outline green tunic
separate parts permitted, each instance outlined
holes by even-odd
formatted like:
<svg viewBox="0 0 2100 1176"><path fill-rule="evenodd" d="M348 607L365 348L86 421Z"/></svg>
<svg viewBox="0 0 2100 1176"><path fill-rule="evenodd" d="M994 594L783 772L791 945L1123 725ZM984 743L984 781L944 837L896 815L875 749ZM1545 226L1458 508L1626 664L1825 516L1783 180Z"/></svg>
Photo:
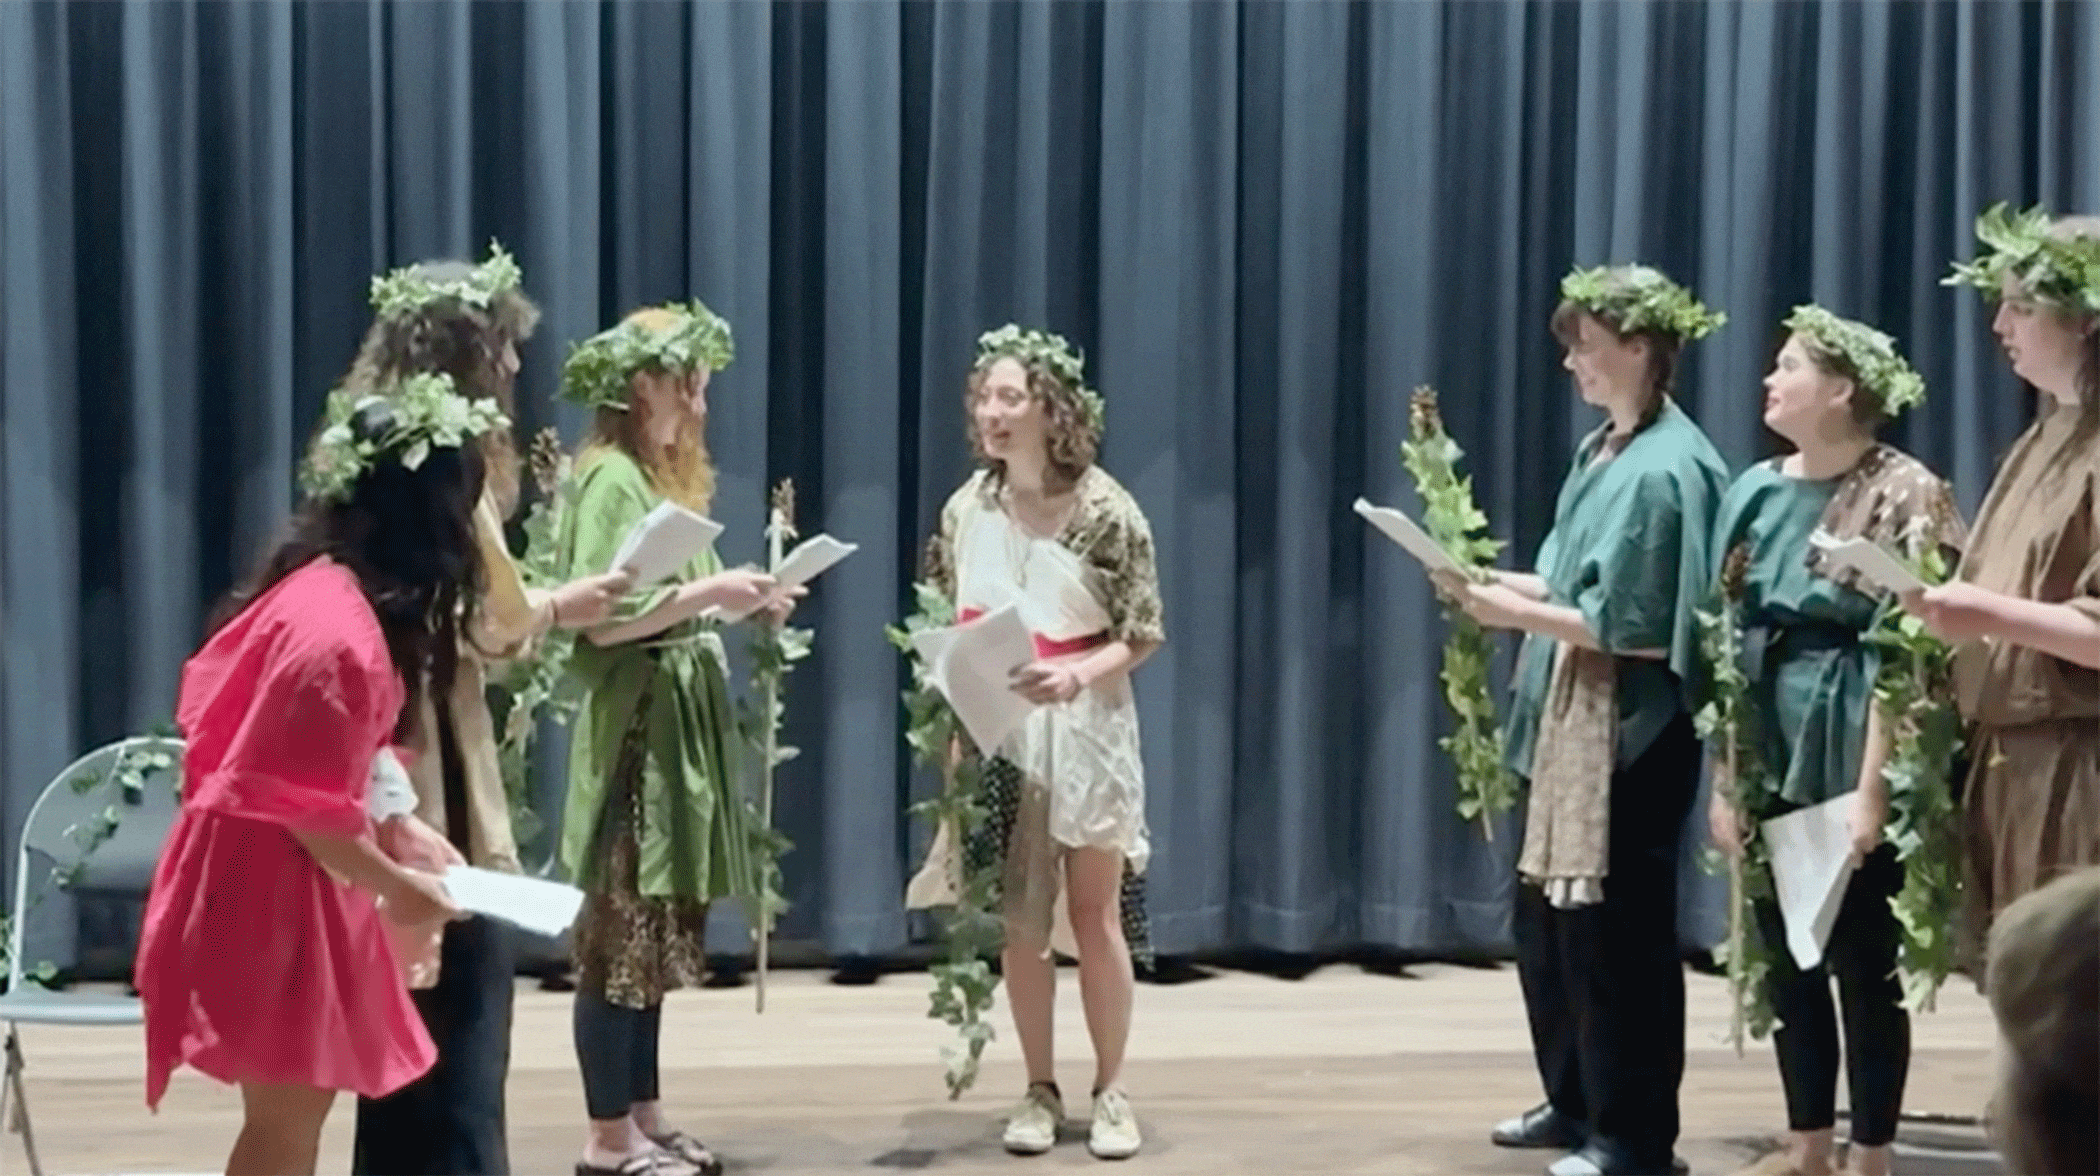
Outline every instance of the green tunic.
<svg viewBox="0 0 2100 1176"><path fill-rule="evenodd" d="M1720 510L1715 575L1725 554L1741 544L1747 556L1739 615L1744 634L1750 697L1759 718L1759 752L1782 805L1762 817L1832 799L1857 788L1872 690L1881 663L1877 647L1860 639L1875 625L1885 604L1809 569L1809 537L1824 518L1841 479L1815 481L1786 475L1776 459L1751 466L1731 487Z"/></svg>
<svg viewBox="0 0 2100 1176"><path fill-rule="evenodd" d="M1727 466L1703 432L1673 401L1666 401L1654 420L1607 461L1595 461L1609 431L1601 427L1582 441L1557 500L1554 525L1542 544L1535 565L1555 604L1577 608L1605 650L1618 656L1614 689L1618 719L1614 763L1621 769L1635 761L1687 704L1687 687L1698 682L1699 652L1695 609L1708 583L1714 513L1728 479ZM1517 775L1530 779L1541 711L1551 678L1555 639L1533 633L1525 638L1514 682L1504 763ZM1624 656L1642 650L1665 650L1665 660Z"/></svg>
<svg viewBox="0 0 2100 1176"><path fill-rule="evenodd" d="M640 896L703 902L723 896L749 897L757 893L749 817L736 783L738 741L726 685L726 658L715 625L695 618L638 642L604 648L579 638L569 670L589 694L573 733L561 849L562 866L587 892L623 886L622 879L602 877L611 849L608 828L626 825L611 803L631 791L636 857L633 887ZM661 501L636 463L621 451L605 449L591 452L579 464L577 495L565 521L562 548L569 579L606 571L630 528ZM684 582L720 571L721 562L710 546L671 579L622 601L614 619L626 620L652 609ZM635 749L622 764L623 748Z"/></svg>

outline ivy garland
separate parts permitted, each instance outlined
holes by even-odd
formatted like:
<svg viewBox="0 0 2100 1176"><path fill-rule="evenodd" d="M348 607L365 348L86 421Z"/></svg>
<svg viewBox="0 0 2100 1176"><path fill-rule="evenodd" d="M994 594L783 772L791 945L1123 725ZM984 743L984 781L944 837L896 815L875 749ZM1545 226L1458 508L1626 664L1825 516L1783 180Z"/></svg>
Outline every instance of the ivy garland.
<svg viewBox="0 0 2100 1176"><path fill-rule="evenodd" d="M1753 902L1775 898L1769 851L1753 815L1766 810L1773 790L1758 753L1756 715L1743 665L1741 608L1749 551L1740 544L1725 557L1717 601L1711 608L1695 610L1702 654L1709 669L1712 696L1693 717L1696 731L1715 750L1723 769L1715 782L1734 809L1736 824L1743 843L1739 854L1725 855L1725 869L1730 879L1729 936L1718 954L1729 978L1732 1008L1728 1039L1740 1056L1748 1038L1763 1038L1777 1022L1766 987L1774 956L1751 912ZM1723 868L1718 851L1710 849L1704 863L1715 872Z"/></svg>
<svg viewBox="0 0 2100 1176"><path fill-rule="evenodd" d="M1467 821L1477 820L1486 840L1493 841L1493 818L1515 806L1516 780L1503 764L1504 741L1489 680L1493 650L1485 630L1467 614L1447 601L1443 609L1451 627L1443 655L1441 682L1455 726L1438 744L1452 759L1458 784L1457 813ZM1422 385L1411 396L1409 438L1401 447L1403 463L1413 478L1423 505L1425 529L1453 560L1481 583L1503 548L1503 542L1485 535L1489 520L1476 503L1470 478L1457 473L1465 453L1443 428L1435 389Z"/></svg>
<svg viewBox="0 0 2100 1176"><path fill-rule="evenodd" d="M1884 833L1904 868L1903 886L1890 905L1901 929L1898 965L1905 1007L1913 1011L1932 1009L1939 988L1958 962L1956 931L1963 896L1960 810L1954 795L1953 766L1963 747L1962 725L1951 688L1953 648L1928 632L1917 617L1900 608L1889 607L1866 638L1884 650L1874 690L1875 700L1891 727L1891 748L1880 773L1888 788L1888 812ZM1913 570L1928 583L1944 583L1952 569L1937 546L1914 541Z"/></svg>
<svg viewBox="0 0 2100 1176"><path fill-rule="evenodd" d="M969 834L989 818L983 795L985 762L913 648L914 634L955 624L953 602L935 584L915 583L916 610L902 625L885 628L890 641L905 655L912 669L911 686L902 693L907 716L906 738L916 760L941 772L942 788L936 796L911 806L910 812L939 826L949 822L955 842L955 905L939 913L943 957L929 968L934 983L928 1015L956 1028L958 1041L941 1049L950 1099L958 1099L975 1083L984 1047L997 1035L987 1018L999 981L988 962L1003 945L1004 929L999 913L1001 881L998 869L989 863L973 869L964 848Z"/></svg>
<svg viewBox="0 0 2100 1176"><path fill-rule="evenodd" d="M499 720L499 762L516 839L522 843L536 837L545 825L532 806L529 788L531 750L544 719L567 726L582 706L583 696L568 684L568 666L574 650L575 634L552 627L525 654L508 661L498 687L504 703ZM565 584L567 570L560 553L560 537L577 493L569 458L555 429L548 427L536 434L530 450L529 467L539 494L524 519L525 547L517 565L527 587L548 592Z"/></svg>
<svg viewBox="0 0 2100 1176"><path fill-rule="evenodd" d="M77 883L96 853L115 835L124 817L119 805L129 808L143 803L147 781L155 776L167 775L172 793L179 800L182 788L179 747L172 729L162 729L123 748L108 769L80 771L67 779L66 786L77 796L85 796L112 785L116 794L113 802L66 830L65 835L78 852L70 862L55 865L21 906L24 917L34 912L53 889L68 890ZM12 966L13 920L9 913L0 911L0 977L7 975ZM58 968L46 959L24 970L24 979L50 988L58 979ZM17 879L18 885L30 885L28 878Z"/></svg>

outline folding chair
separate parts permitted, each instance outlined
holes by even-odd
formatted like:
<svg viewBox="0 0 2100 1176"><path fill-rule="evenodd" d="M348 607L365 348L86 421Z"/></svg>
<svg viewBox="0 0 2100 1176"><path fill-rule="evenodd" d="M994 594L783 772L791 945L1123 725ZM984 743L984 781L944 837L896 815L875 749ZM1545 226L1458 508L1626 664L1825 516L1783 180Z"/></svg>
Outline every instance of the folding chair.
<svg viewBox="0 0 2100 1176"><path fill-rule="evenodd" d="M29 931L31 918L54 894L69 908L75 895L86 891L146 893L167 831L178 809L183 742L173 738L147 737L124 740L93 751L60 773L45 789L29 813L21 839L8 944L7 991L0 995L0 1020L6 1024L4 1080L0 1080L0 1119L21 1136L31 1176L42 1176L23 1079L25 1065L18 1024L133 1026L142 1023L142 1002L122 993L56 991L36 981L44 959L26 960L25 953L41 953Z"/></svg>

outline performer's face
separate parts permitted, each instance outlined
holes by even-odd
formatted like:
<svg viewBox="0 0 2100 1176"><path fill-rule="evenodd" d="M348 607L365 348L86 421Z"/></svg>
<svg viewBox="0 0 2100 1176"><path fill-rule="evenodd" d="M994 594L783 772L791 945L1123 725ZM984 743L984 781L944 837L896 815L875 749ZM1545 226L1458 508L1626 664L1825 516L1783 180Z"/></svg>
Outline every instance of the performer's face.
<svg viewBox="0 0 2100 1176"><path fill-rule="evenodd" d="M2001 289L2002 297L1992 325L2015 373L2028 383L2054 394L2075 389L2081 361L2082 330L2096 329L2090 321L2083 322L2035 300L2009 276Z"/></svg>
<svg viewBox="0 0 2100 1176"><path fill-rule="evenodd" d="M1039 456L1046 451L1047 416L1041 400L1030 390L1025 365L1012 357L1001 357L987 369L970 407L976 430L987 457L1008 462L1018 457Z"/></svg>
<svg viewBox="0 0 2100 1176"><path fill-rule="evenodd" d="M672 444L683 433L686 425L704 422L707 412L706 392L710 377L709 369L701 367L689 373L641 372L635 376L635 408L643 414L643 428L658 444Z"/></svg>
<svg viewBox="0 0 2100 1176"><path fill-rule="evenodd" d="M1853 418L1850 404L1853 382L1825 371L1817 364L1798 336L1790 336L1776 357L1773 368L1764 379L1765 398L1763 422L1776 433L1797 445L1847 428Z"/></svg>
<svg viewBox="0 0 2100 1176"><path fill-rule="evenodd" d="M1607 408L1623 400L1640 395L1647 377L1648 349L1646 342L1638 338L1622 340L1611 330L1592 316L1584 315L1576 321L1576 340L1565 349L1564 366L1572 375L1578 391L1586 403Z"/></svg>

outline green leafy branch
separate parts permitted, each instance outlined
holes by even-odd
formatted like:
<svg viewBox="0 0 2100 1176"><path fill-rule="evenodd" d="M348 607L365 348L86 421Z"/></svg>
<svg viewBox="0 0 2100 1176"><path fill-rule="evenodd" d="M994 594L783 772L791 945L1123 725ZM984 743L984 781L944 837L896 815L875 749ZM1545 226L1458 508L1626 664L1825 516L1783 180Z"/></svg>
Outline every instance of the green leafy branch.
<svg viewBox="0 0 2100 1176"><path fill-rule="evenodd" d="M1774 958L1751 911L1753 902L1776 898L1769 851L1754 816L1767 808L1773 791L1757 749L1757 716L1744 669L1740 609L1749 551L1740 545L1729 553L1722 571L1718 603L1713 608L1695 610L1702 654L1708 666L1712 695L1693 717L1697 732L1721 758L1716 783L1735 810L1735 823L1743 844L1739 853L1726 856L1725 868L1730 880L1729 935L1719 954L1730 981L1732 1010L1728 1039L1741 1055L1747 1038L1764 1038L1777 1023L1766 986ZM1711 850L1704 861L1709 871L1721 869Z"/></svg>
<svg viewBox="0 0 2100 1176"><path fill-rule="evenodd" d="M942 1050L950 1099L957 1099L975 1083L984 1049L996 1034L986 1016L1000 980L988 963L1003 944L1004 927L998 914L1002 878L995 862L973 863L967 849L970 836L989 817L984 801L985 759L974 751L968 735L911 644L914 634L955 624L953 602L936 585L915 583L916 610L902 625L886 627L887 638L904 654L913 671L911 685L903 694L907 719L906 738L916 760L940 772L943 784L939 794L910 808L913 814L949 828L959 877L953 879L956 903L938 914L944 955L930 969L933 985L928 1016L955 1027L959 1039Z"/></svg>
<svg viewBox="0 0 2100 1176"><path fill-rule="evenodd" d="M498 684L499 763L516 840L527 843L544 827L532 806L529 788L531 750L544 719L567 726L580 709L584 698L568 682L568 666L574 650L574 633L553 627L527 650L507 663ZM560 549L562 533L578 492L558 433L550 427L539 431L531 446L530 467L539 495L524 519L525 548L517 562L527 587L550 592L566 582L567 569Z"/></svg>
<svg viewBox="0 0 2100 1176"><path fill-rule="evenodd" d="M1504 738L1497 716L1490 679L1493 651L1487 633L1468 614L1447 602L1444 610L1450 625L1440 676L1455 728L1438 743L1452 759L1458 784L1458 812L1465 821L1478 820L1485 839L1493 841L1493 818L1514 806L1517 791L1515 777L1503 766ZM1488 520L1475 501L1470 477L1457 473L1465 454L1444 429L1433 388L1417 387L1410 401L1410 436L1401 448L1403 464L1412 476L1422 503L1425 529L1456 563L1482 582L1505 544L1486 535Z"/></svg>
<svg viewBox="0 0 2100 1176"><path fill-rule="evenodd" d="M1874 698L1890 728L1891 748L1881 771L1888 788L1888 814L1883 833L1904 868L1903 886L1890 905L1902 929L1898 965L1906 1009L1930 1010L1940 986L1957 964L1956 924L1962 901L1960 814L1953 792L1952 765L1963 744L1962 725L1951 693L1952 648L1928 632L1917 617L1899 608L1887 608L1867 639L1884 650ZM1938 549L1927 545L1912 569L1929 583L1944 582L1950 569Z"/></svg>
<svg viewBox="0 0 2100 1176"><path fill-rule="evenodd" d="M757 940L757 1011L764 1012L771 930L778 915L787 909L780 858L792 849L792 843L774 827L775 769L796 757L800 749L779 742L785 714L785 679L795 664L810 656L814 631L775 623L768 618L758 618L751 631L752 684L757 697L745 696L739 700L739 727L759 757L760 781L758 798L745 800L749 812L753 860L759 864L758 888L751 920ZM793 480L784 478L772 492L767 530L770 569L778 570L787 542L796 537Z"/></svg>

